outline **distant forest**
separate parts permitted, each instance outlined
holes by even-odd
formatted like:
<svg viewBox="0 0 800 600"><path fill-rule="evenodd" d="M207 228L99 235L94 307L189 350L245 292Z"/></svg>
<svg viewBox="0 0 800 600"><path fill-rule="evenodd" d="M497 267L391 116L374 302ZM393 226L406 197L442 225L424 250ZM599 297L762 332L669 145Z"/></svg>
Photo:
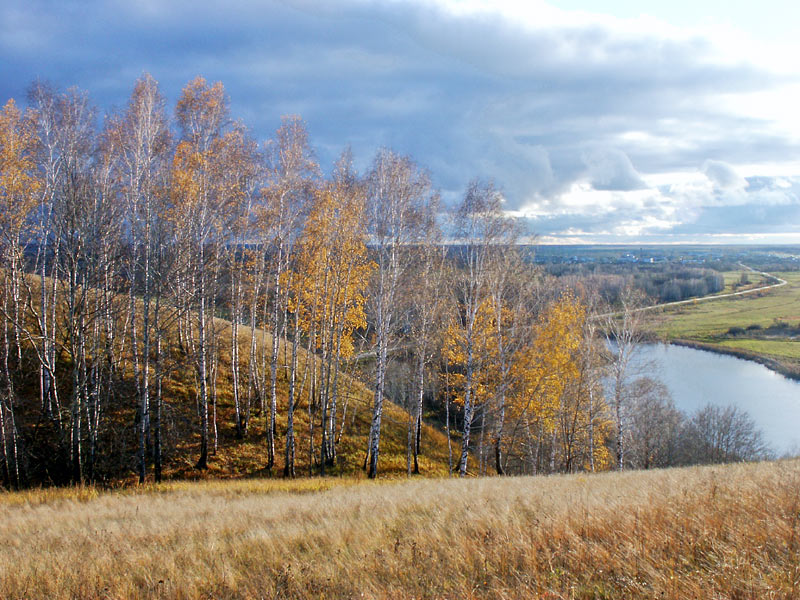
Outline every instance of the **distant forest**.
<svg viewBox="0 0 800 600"><path fill-rule="evenodd" d="M642 277L622 273L580 274L580 282L554 276L534 264L518 242L525 231L504 212L502 195L491 182L472 180L457 206L443 207L426 171L410 157L379 149L366 173L357 173L347 149L324 177L301 118L285 116L271 139L260 145L231 114L223 85L197 78L186 85L173 111L169 111L154 79L146 75L136 82L126 107L101 119L83 90L62 91L40 81L31 86L25 111L10 99L0 113L0 315L0 480L4 486L161 480L178 458L191 455L194 470L202 474L219 455L221 445L259 440L259 470L268 475L322 474L364 469L370 478L378 475L386 427L400 428L406 435L407 472L420 472L423 421L427 418L447 433L448 470L455 474L576 472L763 457L766 449L745 415L678 416L664 390L632 375L627 363L641 341L644 294L665 301L719 291L722 277L704 269L664 269ZM369 384L369 425L361 431L349 430L355 379ZM386 397L407 409L407 421L386 423L383 416ZM343 455L343 439L357 439L361 451ZM231 475L253 471L233 465Z"/></svg>
<svg viewBox="0 0 800 600"><path fill-rule="evenodd" d="M590 281L590 287L598 292L605 302L612 304L618 303L621 294L627 285L640 290L654 302L674 302L721 292L725 286L724 278L720 272L712 269L678 265L666 263L651 265L576 265L564 264L546 265L547 272L555 276L582 281Z"/></svg>

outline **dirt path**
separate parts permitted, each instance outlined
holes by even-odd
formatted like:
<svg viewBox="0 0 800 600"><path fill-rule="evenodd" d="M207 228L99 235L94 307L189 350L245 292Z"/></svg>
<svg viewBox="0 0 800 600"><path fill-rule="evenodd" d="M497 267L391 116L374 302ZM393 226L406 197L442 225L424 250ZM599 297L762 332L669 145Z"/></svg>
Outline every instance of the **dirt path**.
<svg viewBox="0 0 800 600"><path fill-rule="evenodd" d="M635 309L631 312L640 312L702 302L745 295L763 291L783 286L788 282L769 273L758 271L746 265L739 263L741 267L755 273L762 275L763 277L775 279L778 283L768 285L736 292L732 292L723 294L711 295L696 298L653 305ZM598 318L612 316L622 313L606 313L608 314L598 315Z"/></svg>

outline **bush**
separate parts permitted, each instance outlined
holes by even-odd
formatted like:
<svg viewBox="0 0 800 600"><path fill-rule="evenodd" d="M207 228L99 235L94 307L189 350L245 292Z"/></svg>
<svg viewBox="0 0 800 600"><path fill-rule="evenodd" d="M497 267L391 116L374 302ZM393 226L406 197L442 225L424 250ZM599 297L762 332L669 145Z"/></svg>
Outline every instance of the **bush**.
<svg viewBox="0 0 800 600"><path fill-rule="evenodd" d="M779 318L775 318L773 321L773 324L771 328L781 330L789 329L790 327L789 323Z"/></svg>
<svg viewBox="0 0 800 600"><path fill-rule="evenodd" d="M772 453L752 418L748 413L734 406L719 406L710 404L698 410L689 420L684 427L681 449L685 454L684 459L687 464L705 464L761 460L771 457Z"/></svg>

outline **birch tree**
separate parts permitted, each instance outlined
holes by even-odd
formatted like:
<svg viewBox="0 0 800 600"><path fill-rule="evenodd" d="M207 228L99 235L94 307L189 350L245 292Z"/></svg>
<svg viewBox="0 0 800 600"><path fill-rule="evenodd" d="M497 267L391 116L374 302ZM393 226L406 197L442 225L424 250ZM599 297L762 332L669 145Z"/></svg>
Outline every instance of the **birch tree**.
<svg viewBox="0 0 800 600"><path fill-rule="evenodd" d="M520 351L530 343L527 327L531 301L530 287L536 282L534 273L524 264L516 243L521 229L518 222L507 218L500 233L505 242L494 249L489 258L489 271L487 279L488 302L491 309L491 330L490 343L496 363L496 378L493 396L493 419L492 442L495 470L500 475L505 474L502 446L506 423L507 394L514 389L516 375L514 366Z"/></svg>
<svg viewBox="0 0 800 600"><path fill-rule="evenodd" d="M412 350L411 354L414 365L413 406L409 407L413 417L412 440L413 474L420 473L419 460L422 433L424 400L426 385L426 374L439 349L444 319L445 270L446 249L441 246L440 232L435 220L438 203L431 203L427 220L427 231L421 242L412 251L414 256L408 284L405 289L407 331Z"/></svg>
<svg viewBox="0 0 800 600"><path fill-rule="evenodd" d="M109 134L119 154L118 174L124 195L131 247L128 267L130 331L134 373L137 383L138 474L140 483L145 481L147 465L147 441L150 435L152 356L155 335L160 335L160 331L153 325L159 321L161 304L153 299L162 296L162 281L169 275L156 269L160 241L159 232L160 221L164 216L164 196L167 189L171 142L164 98L160 95L157 82L148 74L144 74L135 84L126 110L118 122L112 123ZM137 319L141 302L141 322Z"/></svg>
<svg viewBox="0 0 800 600"><path fill-rule="evenodd" d="M59 344L69 357L70 365L69 451L72 482L79 483L84 482L84 438L92 433L96 420L85 416L89 396L87 374L87 344L91 334L91 299L89 295L96 273L92 245L98 241L90 234L99 232L92 212L96 199L107 209L107 198L101 197L102 192L93 176L92 165L95 111L85 93L72 88L59 98L58 142L62 165L54 199L53 212L57 253L53 259L53 273L54 289L58 288L65 302L61 323L56 323L61 333ZM53 310L56 310L54 293Z"/></svg>
<svg viewBox="0 0 800 600"><path fill-rule="evenodd" d="M626 435L624 414L626 397L625 388L631 372L631 362L642 339L642 327L643 311L639 310L644 304L642 294L629 285L622 290L620 295L618 311L607 313L604 320L604 332L609 350L613 356L610 366L613 388L612 397L616 435L615 450L616 466L618 470L624 470L625 452L625 439Z"/></svg>
<svg viewBox="0 0 800 600"><path fill-rule="evenodd" d="M223 143L218 145L215 174L217 192L224 206L224 231L222 236L225 241L220 249L224 259L228 281L228 305L231 327L230 349L231 361L230 370L235 413L234 418L237 438L243 439L249 423L249 407L242 411L241 394L240 324L243 318L244 288L247 271L257 254L249 246L255 236L253 227L252 210L256 194L256 189L260 182L260 158L255 144L241 125L236 125L222 139Z"/></svg>
<svg viewBox="0 0 800 600"><path fill-rule="evenodd" d="M38 295L28 289L31 298L36 297L36 303L30 305L36 320L36 337L31 339L39 364L40 407L43 418L53 425L59 437L63 439L61 407L58 392L58 378L56 368L56 342L55 338L57 294L56 277L46 278L59 254L53 214L57 189L62 175L64 162L62 158L60 139L60 113L63 106L58 93L51 85L37 80L28 91L28 100L31 105L36 142L36 160L42 184L34 227L34 237L38 240L33 270L40 276Z"/></svg>
<svg viewBox="0 0 800 600"><path fill-rule="evenodd" d="M30 220L42 187L35 165L35 139L34 126L30 114L23 114L11 99L0 111L0 255L2 259L3 281L2 311L3 315L2 348L1 360L5 382L4 391L0 399L0 442L2 453L3 481L7 484L19 488L25 475L21 462L21 450L15 410L18 399L15 388L15 372L22 368L22 343L24 326L21 321L24 315L24 247L29 235Z"/></svg>
<svg viewBox="0 0 800 600"><path fill-rule="evenodd" d="M462 478L467 472L472 424L475 406L476 326L480 307L487 295L486 287L489 275L491 254L497 247L510 242L508 237L508 221L502 211L502 196L492 183L473 180L469 185L462 201L455 210L453 217L453 228L457 246L457 267L458 279L456 287L460 315L459 320L463 329L464 383L462 446L458 470Z"/></svg>
<svg viewBox="0 0 800 600"><path fill-rule="evenodd" d="M386 371L389 349L397 322L397 296L399 287L408 270L412 253L408 252L411 245L419 242L425 230L421 225L424 221L423 217L434 198L429 177L408 157L399 156L386 148L378 152L368 177L368 235L376 266L370 287L369 308L374 329L376 357L374 379L374 397L366 464L369 478L377 476Z"/></svg>
<svg viewBox="0 0 800 600"><path fill-rule="evenodd" d="M214 178L218 171L214 163L221 148L224 127L229 124L228 107L223 85L218 82L210 87L203 78L198 77L185 87L177 104L176 115L181 131L181 139L175 152L172 177L173 185L174 219L183 225L181 244L187 253L184 265L188 296L192 301L193 317L188 325L196 327L196 335L189 335L198 383L198 407L200 419L200 454L195 468L206 470L208 463L210 377L212 360L210 353L212 341L209 329L213 326L212 304L215 296L214 271L218 266L218 245L221 240L221 222L226 210L215 186L218 182Z"/></svg>
<svg viewBox="0 0 800 600"><path fill-rule="evenodd" d="M285 318L288 300L288 276L294 244L301 231L310 196L319 176L319 167L310 144L305 123L297 116L284 116L281 124L266 149L269 182L264 191L266 199L265 223L270 224L264 228L271 262L272 296L271 314L269 318L271 337L269 400L269 411L266 419L267 469L271 470L275 462L278 363L279 357L279 342L285 331ZM290 371L289 409L292 415L296 406L297 334L299 323L295 324ZM293 469L294 443L293 415L285 443L286 461L285 474L290 476Z"/></svg>

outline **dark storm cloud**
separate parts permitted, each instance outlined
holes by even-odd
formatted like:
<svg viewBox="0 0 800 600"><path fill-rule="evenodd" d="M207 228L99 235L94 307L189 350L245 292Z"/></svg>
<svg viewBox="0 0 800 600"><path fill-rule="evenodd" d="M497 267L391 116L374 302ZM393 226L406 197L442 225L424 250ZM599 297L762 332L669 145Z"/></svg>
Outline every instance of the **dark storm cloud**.
<svg viewBox="0 0 800 600"><path fill-rule="evenodd" d="M684 200L680 222L670 227L666 233L674 235L690 235L700 240L703 236L741 233L746 235L800 233L800 180L793 178L756 177L744 179L717 164L720 169L714 179L715 194L691 199L677 197L675 201L679 206Z"/></svg>
<svg viewBox="0 0 800 600"><path fill-rule="evenodd" d="M755 203L744 205L720 207L703 207L695 221L691 223L677 225L670 232L676 234L687 234L699 235L732 233L732 225L738 225L749 234L761 234L794 233L800 232L800 203L796 203L784 205L768 205Z"/></svg>
<svg viewBox="0 0 800 600"><path fill-rule="evenodd" d="M328 165L345 145L351 144L360 167L366 168L375 150L383 144L412 155L429 170L447 199L456 197L474 175L495 179L505 192L509 209L533 204L554 209L555 217L540 219L541 233L613 228L613 219L647 218L648 207L607 210L602 218L560 208L562 195L578 180L588 180L596 190L641 190L649 174L706 167L706 175L726 191L724 166L798 153L797 142L769 131L760 120L722 113L711 100L715 95L763 89L781 82L775 77L747 63L715 63L709 42L701 38L674 40L645 32L621 35L600 24L562 25L535 29L492 13L454 14L434 4L415 2L230 2L222 4L184 1L100 2L56 2L8 0L0 8L0 49L5 60L0 75L0 97L22 97L29 82L38 77L87 89L102 108L124 105L135 79L145 71L154 74L173 103L185 83L197 74L225 83L234 116L243 120L260 140L269 136L285 113L301 114L307 121L322 162ZM694 205L688 218L705 214Z"/></svg>

